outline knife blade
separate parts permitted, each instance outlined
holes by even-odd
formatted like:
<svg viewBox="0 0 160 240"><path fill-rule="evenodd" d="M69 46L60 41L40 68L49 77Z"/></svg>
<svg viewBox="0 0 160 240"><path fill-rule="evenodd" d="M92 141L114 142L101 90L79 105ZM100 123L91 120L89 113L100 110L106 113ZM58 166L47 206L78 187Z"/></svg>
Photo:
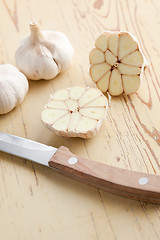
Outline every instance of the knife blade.
<svg viewBox="0 0 160 240"><path fill-rule="evenodd" d="M41 164L47 166L51 168L55 171L63 175L67 176L71 178L98 188L115 194L134 199L149 202L156 203L160 203L160 175L149 174L122 169L93 161L77 156L71 153L68 148L62 146L57 148L50 146L12 135L0 132L0 150Z"/></svg>
<svg viewBox="0 0 160 240"><path fill-rule="evenodd" d="M48 162L57 150L57 148L49 146L30 140L20 137L13 135L0 132L0 151L2 151L19 157L36 162L43 165L48 166Z"/></svg>

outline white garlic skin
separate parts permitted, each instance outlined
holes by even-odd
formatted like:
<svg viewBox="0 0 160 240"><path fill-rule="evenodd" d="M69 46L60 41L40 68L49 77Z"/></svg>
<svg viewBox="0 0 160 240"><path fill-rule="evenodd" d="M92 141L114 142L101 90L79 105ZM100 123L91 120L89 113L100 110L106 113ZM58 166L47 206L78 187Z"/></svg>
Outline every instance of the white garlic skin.
<svg viewBox="0 0 160 240"><path fill-rule="evenodd" d="M28 79L34 80L38 80L42 79L49 80L57 76L57 74L65 70L71 64L74 53L74 50L69 40L63 33L54 31L41 31L37 25L37 24L33 22L30 25L31 30L31 34L23 39L20 43L15 55L16 60L16 64L19 70L25 74Z"/></svg>
<svg viewBox="0 0 160 240"><path fill-rule="evenodd" d="M10 64L2 64L4 65L0 65L0 114L4 114L9 112L16 106L22 103L22 102L28 91L29 86L28 85L28 81L24 74L19 71L16 67Z"/></svg>

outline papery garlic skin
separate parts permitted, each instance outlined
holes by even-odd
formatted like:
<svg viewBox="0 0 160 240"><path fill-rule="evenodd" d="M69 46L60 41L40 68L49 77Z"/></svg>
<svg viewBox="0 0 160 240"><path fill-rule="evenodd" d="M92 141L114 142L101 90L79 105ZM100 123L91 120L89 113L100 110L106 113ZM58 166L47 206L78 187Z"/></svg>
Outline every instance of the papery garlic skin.
<svg viewBox="0 0 160 240"><path fill-rule="evenodd" d="M29 86L28 85L28 81L24 74L19 71L16 67L10 64L2 64L4 65L0 65L0 114L4 114L9 112L16 106L22 103L28 91Z"/></svg>
<svg viewBox="0 0 160 240"><path fill-rule="evenodd" d="M94 137L98 132L107 114L108 104L108 100L102 93L98 88L92 88L80 86L77 86L69 88L60 90L56 92L51 97L48 103L45 107L41 114L41 118L43 122L50 130L55 132L58 135L65 137L71 137L90 138Z"/></svg>
<svg viewBox="0 0 160 240"><path fill-rule="evenodd" d="M36 23L33 22L30 24L31 34L23 39L20 43L15 55L16 60L16 64L19 70L25 74L28 79L34 80L38 80L42 79L49 80L57 76L61 72L68 68L71 63L74 54L74 50L68 38L63 33L54 31L41 31Z"/></svg>

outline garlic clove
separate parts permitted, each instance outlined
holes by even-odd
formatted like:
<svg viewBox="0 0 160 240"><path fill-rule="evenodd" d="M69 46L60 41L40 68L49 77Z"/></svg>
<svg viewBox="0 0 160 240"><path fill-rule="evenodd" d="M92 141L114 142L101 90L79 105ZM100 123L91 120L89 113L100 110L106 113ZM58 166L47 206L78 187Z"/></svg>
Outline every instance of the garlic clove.
<svg viewBox="0 0 160 240"><path fill-rule="evenodd" d="M73 58L74 52L73 46L71 44L69 40L63 33L59 32L47 31L43 31L47 36L48 40L49 40L47 45L46 43L46 47L51 50L52 53L52 56L54 60L58 65L60 69L60 73L61 72L68 68L71 63ZM54 38L54 47L51 49L49 47L53 40Z"/></svg>
<svg viewBox="0 0 160 240"><path fill-rule="evenodd" d="M139 75L141 73L141 69L140 68L135 66L131 66L127 64L124 64L120 63L117 68L118 68L121 74L130 75Z"/></svg>
<svg viewBox="0 0 160 240"><path fill-rule="evenodd" d="M107 50L105 53L105 58L107 62L108 63L112 66L113 65L117 62L117 57L115 57L115 56L111 51Z"/></svg>
<svg viewBox="0 0 160 240"><path fill-rule="evenodd" d="M109 71L105 74L98 80L97 85L98 88L101 89L102 92L106 92L109 86L109 82L111 73L111 71Z"/></svg>
<svg viewBox="0 0 160 240"><path fill-rule="evenodd" d="M27 93L29 87L28 85L28 81L24 74L19 71L16 67L10 64L2 64L4 65L0 65L0 114L4 114L9 112L16 106L22 103L23 100Z"/></svg>
<svg viewBox="0 0 160 240"><path fill-rule="evenodd" d="M103 52L105 52L107 50L108 44L108 38L106 34L107 33L103 33L100 35L99 36L96 40L95 44L96 48L102 51Z"/></svg>
<svg viewBox="0 0 160 240"><path fill-rule="evenodd" d="M127 64L133 66L142 67L143 63L143 58L142 54L138 51L135 51L131 53L125 57L121 59L121 63Z"/></svg>
<svg viewBox="0 0 160 240"><path fill-rule="evenodd" d="M120 35L119 40L119 45L118 50L119 48L118 56L119 60L120 60L131 53L137 50L138 46L137 43L130 34L126 33L124 33Z"/></svg>
<svg viewBox="0 0 160 240"><path fill-rule="evenodd" d="M19 70L25 74L28 79L35 80L45 79L48 80L53 78L57 76L57 74L63 71L68 68L72 61L74 50L69 40L63 33L52 31L41 31L37 23L33 22L30 25L31 33L30 35L21 40L20 44L16 52L15 56L16 60L16 64Z"/></svg>
<svg viewBox="0 0 160 240"><path fill-rule="evenodd" d="M90 74L92 78L93 81L96 82L106 73L111 69L111 66L105 62L104 63L96 64L92 65L90 69Z"/></svg>
<svg viewBox="0 0 160 240"><path fill-rule="evenodd" d="M139 87L140 83L141 79L140 81L140 76L134 76L122 75L122 79L124 88L124 93L127 94L131 94L135 92L136 92Z"/></svg>
<svg viewBox="0 0 160 240"><path fill-rule="evenodd" d="M118 55L118 51L119 39L119 34L117 32L113 32L113 34L109 34L108 37L108 48L110 52L116 56Z"/></svg>
<svg viewBox="0 0 160 240"><path fill-rule="evenodd" d="M81 118L81 114L78 112L73 112L71 116L70 121L68 125L68 132L72 132L74 135L75 137L76 135L76 134L75 130L77 126L77 122L79 122ZM75 131L75 135L74 133Z"/></svg>
<svg viewBox="0 0 160 240"><path fill-rule="evenodd" d="M103 92L108 92L112 95L115 96L123 94L132 94L137 91L140 85L144 68L146 65L146 61L140 48L139 44L137 40L133 35L128 32L121 32L107 31L100 34L100 35L95 42L95 46L90 53L89 58L91 65L90 70L90 74L92 79L96 84L99 89ZM104 62L101 56L105 55Z"/></svg>
<svg viewBox="0 0 160 240"><path fill-rule="evenodd" d="M105 56L103 52L96 48L93 48L91 52L90 53L90 64L103 63L105 59Z"/></svg>
<svg viewBox="0 0 160 240"><path fill-rule="evenodd" d="M69 98L73 100L77 100L81 98L79 97L83 96L81 95L85 93L86 89L86 87L80 86L75 86L69 89L70 90L69 93Z"/></svg>
<svg viewBox="0 0 160 240"><path fill-rule="evenodd" d="M106 109L104 108L97 108L97 104L96 103L96 107L90 107L92 108L88 107L80 109L80 111L79 111L82 116L90 118L97 120L98 120L104 116L106 111Z"/></svg>
<svg viewBox="0 0 160 240"><path fill-rule="evenodd" d="M57 109L52 108L48 107L50 108L46 108L42 113L42 119L45 121L47 121L47 123L51 124L65 116L68 112L67 110L58 109L56 108Z"/></svg>
<svg viewBox="0 0 160 240"><path fill-rule="evenodd" d="M34 56L32 59L31 56L33 54L33 50L29 51L25 54L15 62L19 70L25 74L28 79L35 80L45 79L48 80L53 78L56 77L59 72L59 70L57 64L53 61L51 57L39 55L35 52ZM42 47L40 51L42 50L44 52L46 49Z"/></svg>
<svg viewBox="0 0 160 240"><path fill-rule="evenodd" d="M99 129L105 118L107 113L108 104L108 100L102 93L99 89L79 86L68 88L66 89L62 89L56 92L50 99L48 103L45 107L41 114L41 118L44 123L50 130L55 132L58 135L66 137L74 137L89 138L93 137L98 133ZM61 101L62 104L59 109L52 103L55 101ZM62 109L62 106L66 106L67 107ZM68 94L65 94L67 90Z"/></svg>
<svg viewBox="0 0 160 240"><path fill-rule="evenodd" d="M121 74L119 70L118 69L114 69L112 72L110 79L109 89L109 93L113 96L115 96L119 95L123 93L123 87L121 78Z"/></svg>

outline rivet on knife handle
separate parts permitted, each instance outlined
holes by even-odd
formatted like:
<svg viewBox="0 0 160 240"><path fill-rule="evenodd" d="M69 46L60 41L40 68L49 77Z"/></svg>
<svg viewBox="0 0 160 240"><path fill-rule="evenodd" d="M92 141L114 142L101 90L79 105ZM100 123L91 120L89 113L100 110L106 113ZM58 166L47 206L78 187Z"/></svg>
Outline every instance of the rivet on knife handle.
<svg viewBox="0 0 160 240"><path fill-rule="evenodd" d="M139 200L155 203L160 203L160 176L158 175L149 174L138 172L131 171L114 167L96 162L79 157L71 153L68 148L64 147L60 147L49 161L49 166L54 168L58 170L58 172L62 174L70 177L74 179L96 187L100 189L126 197Z"/></svg>

